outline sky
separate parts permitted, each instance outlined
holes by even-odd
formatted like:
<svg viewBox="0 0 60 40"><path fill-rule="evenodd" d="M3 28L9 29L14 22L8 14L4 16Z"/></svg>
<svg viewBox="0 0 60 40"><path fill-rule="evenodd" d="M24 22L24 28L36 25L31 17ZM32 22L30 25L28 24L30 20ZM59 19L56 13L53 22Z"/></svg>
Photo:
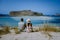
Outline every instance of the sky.
<svg viewBox="0 0 60 40"><path fill-rule="evenodd" d="M9 14L11 10L12 11L16 11L27 10L31 10L36 12L40 12L44 14L45 15L54 15L56 13L60 13L60 0L0 0L0 14Z"/></svg>

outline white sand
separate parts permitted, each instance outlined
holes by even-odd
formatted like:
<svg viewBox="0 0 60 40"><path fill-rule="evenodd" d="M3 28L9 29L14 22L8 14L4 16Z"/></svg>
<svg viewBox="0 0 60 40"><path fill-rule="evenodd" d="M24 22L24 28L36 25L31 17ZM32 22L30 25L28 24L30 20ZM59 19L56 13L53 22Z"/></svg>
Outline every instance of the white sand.
<svg viewBox="0 0 60 40"><path fill-rule="evenodd" d="M0 38L0 40L49 40L48 36L46 35L42 32L33 32L31 33L23 32L20 34L7 34L2 36L2 38ZM53 36L49 39L52 40L60 40L60 32L53 32L49 33Z"/></svg>

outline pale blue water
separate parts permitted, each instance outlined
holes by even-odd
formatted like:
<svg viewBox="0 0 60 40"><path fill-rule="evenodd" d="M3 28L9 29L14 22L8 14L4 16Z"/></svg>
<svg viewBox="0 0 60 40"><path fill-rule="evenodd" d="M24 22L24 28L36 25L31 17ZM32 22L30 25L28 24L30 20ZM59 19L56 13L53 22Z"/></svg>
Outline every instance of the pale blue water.
<svg viewBox="0 0 60 40"><path fill-rule="evenodd" d="M7 25L13 27L14 26L18 26L18 22L20 22L20 18L24 18L24 22L26 22L27 19L30 18L33 25L33 26L42 24L46 23L53 26L59 26L60 28L60 17L55 16L57 17L53 16L55 17L47 16L22 16L20 17L0 17L0 25Z"/></svg>

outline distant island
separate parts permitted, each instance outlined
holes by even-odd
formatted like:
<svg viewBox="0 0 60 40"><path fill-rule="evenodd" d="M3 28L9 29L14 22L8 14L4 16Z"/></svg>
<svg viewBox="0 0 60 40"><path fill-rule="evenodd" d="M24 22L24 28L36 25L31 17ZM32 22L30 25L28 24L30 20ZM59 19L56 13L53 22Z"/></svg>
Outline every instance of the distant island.
<svg viewBox="0 0 60 40"><path fill-rule="evenodd" d="M22 10L20 11L10 11L9 14L4 14L0 13L0 17L6 17L17 16L60 16L60 13L56 13L53 15L44 15L44 14L40 12L36 12L31 10Z"/></svg>
<svg viewBox="0 0 60 40"><path fill-rule="evenodd" d="M7 14L0 14L0 17L6 17L10 15Z"/></svg>
<svg viewBox="0 0 60 40"><path fill-rule="evenodd" d="M60 16L60 13L57 13L54 15L59 16Z"/></svg>
<svg viewBox="0 0 60 40"><path fill-rule="evenodd" d="M43 13L40 13L29 10L24 10L20 11L11 11L9 15L12 16L43 16Z"/></svg>

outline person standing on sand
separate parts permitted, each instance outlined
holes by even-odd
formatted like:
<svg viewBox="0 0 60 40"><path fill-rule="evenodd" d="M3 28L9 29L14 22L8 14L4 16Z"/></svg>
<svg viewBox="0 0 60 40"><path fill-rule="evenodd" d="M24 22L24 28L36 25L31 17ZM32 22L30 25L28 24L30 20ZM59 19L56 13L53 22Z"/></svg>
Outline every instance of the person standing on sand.
<svg viewBox="0 0 60 40"><path fill-rule="evenodd" d="M26 32L32 32L33 31L32 24L30 19L27 19L26 22L26 29L27 27Z"/></svg>
<svg viewBox="0 0 60 40"><path fill-rule="evenodd" d="M22 27L24 26L24 19L22 17L19 23L18 22L18 27L19 31L22 31Z"/></svg>

